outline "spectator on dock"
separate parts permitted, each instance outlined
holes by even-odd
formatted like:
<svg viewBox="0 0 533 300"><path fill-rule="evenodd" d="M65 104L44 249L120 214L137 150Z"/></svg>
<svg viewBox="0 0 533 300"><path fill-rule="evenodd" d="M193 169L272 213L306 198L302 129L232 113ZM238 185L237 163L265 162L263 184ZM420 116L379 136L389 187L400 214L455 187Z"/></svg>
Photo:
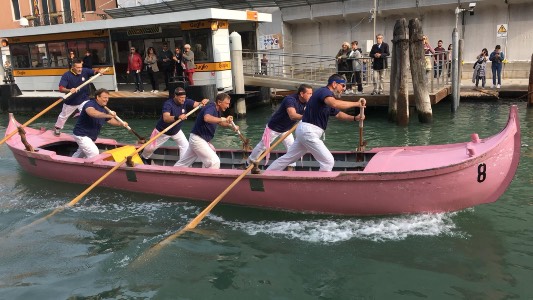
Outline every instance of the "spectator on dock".
<svg viewBox="0 0 533 300"><path fill-rule="evenodd" d="M195 70L195 58L194 53L191 49L191 47L189 44L185 44L184 47L184 51L182 57L183 58L182 65L184 69L185 76L186 76L190 85L194 85L193 77Z"/></svg>
<svg viewBox="0 0 533 300"><path fill-rule="evenodd" d="M363 94L362 77L363 64L362 57L362 50L358 46L358 41L352 41L351 46L351 51L349 57L351 60L353 73L352 80L352 90L355 84L357 85L357 92L354 94Z"/></svg>
<svg viewBox="0 0 533 300"><path fill-rule="evenodd" d="M178 46L175 48L175 52L173 57L174 65L174 77L175 77L177 81L183 81L183 75L184 69L182 65L182 54L181 50L179 46Z"/></svg>
<svg viewBox="0 0 533 300"><path fill-rule="evenodd" d="M134 73L135 83L136 88L134 92L135 93L144 92L142 80L141 76L141 72L143 65L142 59L140 54L136 52L135 46L130 48L130 53L128 56L128 64L126 73L129 75L131 71L132 72Z"/></svg>
<svg viewBox="0 0 533 300"><path fill-rule="evenodd" d="M195 101L186 97L186 93L185 89L179 87L174 90L174 96L166 101L163 105L162 114L151 135L153 137L165 129L177 120L181 120L183 121L177 124L159 137L144 149L141 156L145 164L149 164L149 160L154 152L158 148L171 138L175 141L178 147L180 156L184 154L189 146L189 143L181 129L183 122L187 117L186 114L196 107L201 104L204 106L209 102L209 99L204 99L200 102Z"/></svg>
<svg viewBox="0 0 533 300"><path fill-rule="evenodd" d="M197 117L189 137L189 146L182 156L180 152L180 160L174 165L178 167L190 167L198 159L202 160L203 168L220 169L220 160L210 142L214 136L218 125L225 127L232 127L233 116L222 117L222 113L228 109L230 105L230 96L225 93L221 93L216 96L215 102L207 104L200 112ZM239 126L234 126L233 131L239 131Z"/></svg>
<svg viewBox="0 0 533 300"><path fill-rule="evenodd" d="M431 61L431 58L432 54L435 54L435 51L430 44L429 39L425 34L423 37L423 42L425 58L426 79L430 79L429 75L433 67L433 65Z"/></svg>
<svg viewBox="0 0 533 300"><path fill-rule="evenodd" d="M446 60L446 49L442 47L444 41L440 40L438 42L438 46L434 48L435 57L434 66L434 78L440 77L441 76L444 63Z"/></svg>
<svg viewBox="0 0 533 300"><path fill-rule="evenodd" d="M351 92L351 82L352 68L351 64L348 60L349 55L351 51L349 42L344 42L341 47L336 56L337 72L339 75L343 75L346 79L348 83L347 88L345 92L347 94Z"/></svg>
<svg viewBox="0 0 533 300"><path fill-rule="evenodd" d="M268 75L267 73L268 59L266 54L263 54L262 59L260 61L260 68L261 66L260 73L263 75Z"/></svg>
<svg viewBox="0 0 533 300"><path fill-rule="evenodd" d="M85 102L80 115L73 130L74 138L79 147L72 157L79 158L91 158L99 154L99 150L94 141L96 140L100 132L101 128L105 122L114 126L123 126L127 128L128 126L127 122L122 123L115 119L116 113L113 111L107 112L105 108L109 100L109 92L105 89L100 89L96 91L96 98Z"/></svg>
<svg viewBox="0 0 533 300"><path fill-rule="evenodd" d="M492 77L493 83L492 88L498 88L498 90L501 86L501 77L502 65L505 58L504 52L501 51L501 47L500 45L496 45L494 50L490 55L489 59L492 63L491 70L492 68ZM496 81L497 78L497 83Z"/></svg>
<svg viewBox="0 0 533 300"><path fill-rule="evenodd" d="M161 71L163 72L164 76L165 87L164 91L168 91L168 90L169 84L168 86L169 81L172 76L174 63L173 62L173 56L172 52L168 49L168 44L164 42L162 51L159 54L159 60L161 64Z"/></svg>
<svg viewBox="0 0 533 300"><path fill-rule="evenodd" d="M334 164L334 157L321 139L324 134L328 124L329 116L335 116L338 120L351 121L360 121L361 115L353 116L340 111L351 109L357 107L365 107L366 101L363 97L357 102L351 102L338 100L346 87L346 80L337 73L329 77L327 86L315 90L308 102L301 121L296 130L296 138L294 142L290 147L285 155L281 156L266 169L272 171L279 171L283 170L290 164L296 161L306 153L311 153L320 166L319 171L332 171Z"/></svg>
<svg viewBox="0 0 533 300"><path fill-rule="evenodd" d="M312 95L313 91L311 86L307 84L300 85L296 94L289 95L284 98L276 112L272 116L267 124L263 134L262 139L255 147L249 157L246 163L250 164L257 161L262 152L269 148L272 142L281 135L290 130L297 121L301 120L307 103ZM287 150L294 142L294 138L292 134L290 134L282 141ZM294 168L297 164L291 163L289 167ZM267 156L267 163L269 157Z"/></svg>
<svg viewBox="0 0 533 300"><path fill-rule="evenodd" d="M146 70L152 86L152 88L151 92L154 93L158 93L158 85L157 81L156 74L159 70L157 62L158 62L158 57L154 48L153 47L149 47L147 51L147 53L144 60L144 64L146 65Z"/></svg>
<svg viewBox="0 0 533 300"><path fill-rule="evenodd" d="M474 69L472 81L474 83L477 89L479 82L480 79L482 81L482 85L483 89L485 87L486 79L486 64L488 57L488 50L485 48L483 48L480 54L476 57L476 61L473 67Z"/></svg>
<svg viewBox="0 0 533 300"><path fill-rule="evenodd" d="M83 62L76 58L73 63L73 67L62 75L59 84L59 91L66 94L73 93L66 99L65 99L60 113L55 124L54 135L60 137L61 131L69 116L73 114L77 109L81 111L84 103L89 100L89 95L90 89L88 84L81 88L77 88L85 81L96 74L96 73L93 69L83 68ZM98 73L104 73L103 68Z"/></svg>
<svg viewBox="0 0 533 300"><path fill-rule="evenodd" d="M447 49L447 59L446 64L447 68L448 78L451 78L451 67L452 55L453 45L451 44L450 43Z"/></svg>
<svg viewBox="0 0 533 300"><path fill-rule="evenodd" d="M69 53L67 59L67 63L69 70L73 68L74 62L76 59L75 55L74 50L69 50Z"/></svg>
<svg viewBox="0 0 533 300"><path fill-rule="evenodd" d="M93 61L92 52L91 54L90 49L86 49L86 51L85 55L83 59L83 67L86 68L92 68L93 66Z"/></svg>
<svg viewBox="0 0 533 300"><path fill-rule="evenodd" d="M389 45L383 42L383 34L377 34L376 37L377 43L373 45L369 55L373 60L372 66L373 68L373 91L370 95L383 94L383 83L387 67L387 57L390 56Z"/></svg>

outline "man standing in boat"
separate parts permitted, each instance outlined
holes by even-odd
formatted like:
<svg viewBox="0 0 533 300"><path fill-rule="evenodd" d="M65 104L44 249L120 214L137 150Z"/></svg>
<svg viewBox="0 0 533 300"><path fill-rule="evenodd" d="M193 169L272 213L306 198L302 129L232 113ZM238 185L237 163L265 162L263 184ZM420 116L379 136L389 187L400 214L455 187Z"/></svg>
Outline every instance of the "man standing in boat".
<svg viewBox="0 0 533 300"><path fill-rule="evenodd" d="M327 127L329 116L335 116L338 120L351 121L357 121L361 120L361 115L352 116L341 111L357 107L365 107L366 101L363 97L357 102L350 102L338 100L341 96L346 87L346 80L337 73L329 77L327 86L318 89L314 92L309 101L304 112L302 119L296 130L296 140L288 150L286 154L280 157L267 168L268 171L283 170L291 163L295 162L306 153L311 153L320 166L320 171L332 171L334 164L334 157L325 145L321 138L324 134Z"/></svg>
<svg viewBox="0 0 533 300"><path fill-rule="evenodd" d="M271 117L265 129L261 140L255 147L247 160L248 164L256 161L263 151L265 151L275 139L289 130L297 121L301 120L305 109L306 105L313 93L312 86L305 84L300 85L296 94L289 95L284 98L276 112ZM288 149L294 142L294 138L292 134L289 134L283 141L285 148ZM288 165L292 169L296 165L295 162ZM268 156L266 158L268 162Z"/></svg>
<svg viewBox="0 0 533 300"><path fill-rule="evenodd" d="M203 99L200 103L186 97L186 92L183 88L179 87L174 90L174 97L169 99L163 104L162 115L157 123L155 128L152 133L152 137L165 129L171 124L179 119L183 121L187 118L186 114L197 106L201 104L204 106L209 102L209 99ZM158 148L171 138L176 142L178 147L180 156L185 153L189 145L189 143L181 129L183 122L180 122L158 138L145 148L141 156L147 165L151 156L154 152Z"/></svg>
<svg viewBox="0 0 533 300"><path fill-rule="evenodd" d="M59 91L66 94L71 93L73 94L65 100L61 111L55 124L54 136L60 136L61 131L69 116L77 109L81 110L84 104L89 98L89 86L87 85L79 89L78 86L79 86L91 77L95 75L95 71L93 69L83 68L83 60L76 59L73 63L73 67L68 71L62 75L59 84ZM104 73L103 68L98 73Z"/></svg>
<svg viewBox="0 0 533 300"><path fill-rule="evenodd" d="M214 103L210 103L201 110L197 117L189 138L189 146L186 152L182 156L180 152L180 160L174 165L178 167L190 167L198 157L202 162L204 168L220 169L220 160L210 142L214 136L218 124L224 127L232 127L233 116L222 117L222 113L230 106L230 96L225 93L218 94ZM233 131L238 131L239 127L235 126Z"/></svg>
<svg viewBox="0 0 533 300"><path fill-rule="evenodd" d="M109 100L109 92L105 89L100 89L95 92L96 99L91 99L85 103L73 130L74 138L78 145L78 148L72 157L81 158L91 158L99 154L99 150L94 141L96 140L105 121L106 122L115 126L123 126L127 128L128 124L126 122L122 123L113 118L117 115L113 110L107 113L105 107Z"/></svg>

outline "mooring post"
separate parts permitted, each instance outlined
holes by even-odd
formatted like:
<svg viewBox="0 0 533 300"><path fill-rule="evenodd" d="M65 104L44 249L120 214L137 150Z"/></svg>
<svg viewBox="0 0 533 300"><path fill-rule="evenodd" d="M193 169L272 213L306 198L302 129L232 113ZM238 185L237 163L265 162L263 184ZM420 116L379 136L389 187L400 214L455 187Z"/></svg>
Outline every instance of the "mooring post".
<svg viewBox="0 0 533 300"><path fill-rule="evenodd" d="M390 98L389 99L389 121L395 122L399 125L407 125L409 122L409 113L408 90L407 78L409 55L409 42L407 34L407 22L405 18L403 18L396 21L392 40L393 46L391 70Z"/></svg>
<svg viewBox="0 0 533 300"><path fill-rule="evenodd" d="M244 83L243 65L242 54L242 45L241 36L236 32L230 33L230 49L231 65L233 81L233 90L235 94L243 95L245 94ZM237 115L237 118L242 118L246 116L246 103L244 97L240 97L236 100L235 107L235 111Z"/></svg>
<svg viewBox="0 0 533 300"><path fill-rule="evenodd" d="M533 107L533 54L531 54L531 65L529 69L529 86L527 89L527 107Z"/></svg>
<svg viewBox="0 0 533 300"><path fill-rule="evenodd" d="M413 85L413 92L419 120L422 123L432 123L432 111L427 82L425 66L425 59L423 41L423 32L421 23L417 18L409 20L409 58L411 69L411 73Z"/></svg>
<svg viewBox="0 0 533 300"><path fill-rule="evenodd" d="M451 111L456 112L459 105L459 91L460 87L459 72L459 60L458 56L459 50L459 40L457 28L454 28L452 35L452 74L451 84L452 86L452 100Z"/></svg>

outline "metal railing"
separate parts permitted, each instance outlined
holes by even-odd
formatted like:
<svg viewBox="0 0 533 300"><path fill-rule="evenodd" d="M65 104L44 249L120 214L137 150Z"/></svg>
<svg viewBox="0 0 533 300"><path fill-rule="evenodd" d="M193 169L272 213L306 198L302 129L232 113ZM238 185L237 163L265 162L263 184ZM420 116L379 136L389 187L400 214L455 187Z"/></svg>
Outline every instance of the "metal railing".
<svg viewBox="0 0 533 300"><path fill-rule="evenodd" d="M54 12L36 15L28 15L24 16L28 21L28 25L31 27L44 26L62 24L69 23L73 23L73 17L74 11L57 11L59 12Z"/></svg>
<svg viewBox="0 0 533 300"><path fill-rule="evenodd" d="M253 51L243 50L243 62L244 74L248 76L264 76L300 80L304 83L307 82L320 82L325 83L330 75L337 73L345 76L350 83L354 72L338 72L337 63L335 57L296 53L288 53L269 51ZM446 85L450 84L450 63L448 51L444 53L439 53L428 55L429 60L426 72L430 93ZM362 82L363 86L372 85L372 58L364 56L358 60L362 60ZM390 72L387 72L384 84L390 84ZM443 60L436 60L437 55L442 55L446 58ZM390 70L390 63L391 57L388 57L388 65ZM354 59L348 59L349 65Z"/></svg>

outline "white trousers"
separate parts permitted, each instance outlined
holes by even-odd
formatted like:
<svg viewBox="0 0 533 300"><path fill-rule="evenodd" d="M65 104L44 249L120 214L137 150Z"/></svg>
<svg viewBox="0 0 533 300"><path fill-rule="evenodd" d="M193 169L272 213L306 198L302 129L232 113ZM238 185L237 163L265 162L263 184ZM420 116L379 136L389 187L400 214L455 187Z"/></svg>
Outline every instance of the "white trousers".
<svg viewBox="0 0 533 300"><path fill-rule="evenodd" d="M78 145L78 149L77 150L73 155L72 157L79 158L91 158L98 155L99 154L99 150L96 145L92 140L92 139L86 136L78 136L74 135L74 138Z"/></svg>
<svg viewBox="0 0 533 300"><path fill-rule="evenodd" d="M181 129L177 134L171 136L163 134L154 141L143 150L142 155L144 158L149 159L155 151L169 139L172 138L176 143L178 147L180 156L185 153L189 146L189 143ZM157 135L160 132L155 129L151 136Z"/></svg>
<svg viewBox="0 0 533 300"><path fill-rule="evenodd" d="M373 92L380 92L382 93L384 89L383 87L384 77L386 73L386 70L384 69L380 70L373 70Z"/></svg>
<svg viewBox="0 0 533 300"><path fill-rule="evenodd" d="M267 127L265 129L262 140L258 143L252 151L248 159L248 163L251 164L252 161L257 161L262 152L264 152L267 148L267 142L269 146L280 136L286 132L281 133L275 131ZM294 143L294 137L291 133L282 141L286 149L288 150L290 146ZM296 163L292 163L288 166L296 167ZM268 133L268 142L264 140Z"/></svg>
<svg viewBox="0 0 533 300"><path fill-rule="evenodd" d="M319 171L332 171L334 164L334 160L333 156L321 139L324 132L324 130L319 127L309 123L304 122L300 122L296 130L296 139L285 155L282 156L272 163L266 170L283 170L291 163L295 162L308 152L312 154L315 159L319 164L320 168Z"/></svg>
<svg viewBox="0 0 533 300"><path fill-rule="evenodd" d="M203 168L220 169L220 160L216 153L209 143L199 136L191 133L189 139L189 146L186 152L182 155L180 155L180 160L173 166L182 167L190 167L194 162L197 158L201 160L203 164Z"/></svg>
<svg viewBox="0 0 533 300"><path fill-rule="evenodd" d="M80 113L82 109L85 104L88 100L83 102L79 105L71 105L63 104L61 113L59 115L55 124L55 127L61 129L63 128L69 116L77 109L78 109Z"/></svg>

